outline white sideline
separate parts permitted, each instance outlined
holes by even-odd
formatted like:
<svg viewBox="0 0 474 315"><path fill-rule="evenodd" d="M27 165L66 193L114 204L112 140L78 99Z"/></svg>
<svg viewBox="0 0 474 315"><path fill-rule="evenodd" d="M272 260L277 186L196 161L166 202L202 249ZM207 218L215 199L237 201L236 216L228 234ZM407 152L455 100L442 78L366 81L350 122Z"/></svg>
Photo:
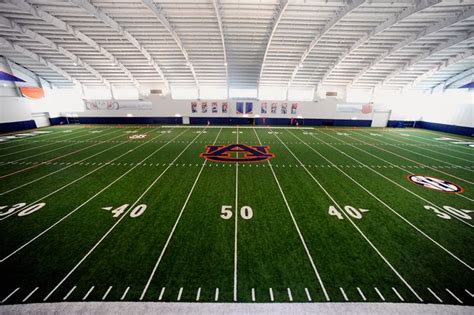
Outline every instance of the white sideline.
<svg viewBox="0 0 474 315"><path fill-rule="evenodd" d="M373 243L368 238L362 231L354 222L336 201L332 196L313 175L292 151L288 147L280 138L277 134L274 134L277 138L294 158L296 159L307 173L313 180L323 191L335 205L339 210L347 219L359 233L367 242L387 265L395 274L407 287L418 299L419 301L423 301L421 297L418 294L412 287L402 276Z"/></svg>
<svg viewBox="0 0 474 315"><path fill-rule="evenodd" d="M170 314L177 315L200 314L227 314L231 315L252 314L279 314L283 315L294 314L321 314L332 315L351 314L384 315L417 314L443 315L448 314L471 315L474 309L470 306L456 305L400 303L353 303L349 302L335 303L235 303L178 303L172 302L166 303L158 302L61 302L55 303L21 304L0 306L0 312L6 314L108 314Z"/></svg>
<svg viewBox="0 0 474 315"><path fill-rule="evenodd" d="M99 240L81 259L67 274L48 294L42 301L46 301L69 277L94 251L103 241L115 228L128 214L148 192L159 180L175 162L187 149L195 141L192 141L181 151L169 165L168 167L164 169L136 200L133 204L129 206L127 210L115 223ZM139 163L140 164L148 159L167 145L172 141L162 146L154 151ZM200 133L193 139L195 140L202 134ZM183 134L186 130L174 138L173 139L178 137ZM133 167L131 170L127 171L127 173L134 169Z"/></svg>
<svg viewBox="0 0 474 315"><path fill-rule="evenodd" d="M1 142L0 145L0 152L4 150L7 150L21 146L30 144L30 143L35 142L37 141L30 141L24 142L24 140L32 139L32 137L26 137L22 138L19 138L15 139L5 142ZM59 134L43 133L33 137L36 139L43 136L53 136L48 138L50 139L55 139L63 137L70 136L70 134L63 134L65 133ZM10 143L17 144L12 146L3 147L3 145L8 144L12 144ZM81 129L88 130L85 128L81 128L76 130L80 131L79 132L84 130ZM20 132L16 132L18 133L11 134L12 136L17 134ZM38 141L42 141L44 140L40 140Z"/></svg>
<svg viewBox="0 0 474 315"><path fill-rule="evenodd" d="M314 261L308 248L305 240L301 232L291 209L277 177L274 171L272 164L267 160L269 166L278 187L287 209L289 212L290 216L299 236L311 265L317 279L321 287L327 301L331 300L330 299L323 282L314 262ZM255 129L253 129L256 136L260 145L263 145Z"/></svg>
<svg viewBox="0 0 474 315"><path fill-rule="evenodd" d="M234 276L233 289L233 301L236 302L237 300L237 287L238 275L237 271L238 265L238 261L237 257L238 253L238 213L239 215L238 206L238 190L239 168L239 164L237 161L235 169L236 169L235 174L235 198L234 229L234 271L233 278ZM236 143L239 144L239 128L237 125L237 133L236 131L237 138ZM237 153L237 159L239 156L237 151Z"/></svg>
<svg viewBox="0 0 474 315"><path fill-rule="evenodd" d="M207 160L205 160L201 167L201 168L195 180L194 181L190 191L188 194L186 199L175 222L157 260L152 270L145 286L140 296L140 300L143 300L144 297L158 268L161 261L164 255L173 235L175 230L179 223L183 213L190 199L200 177L205 167ZM216 143L222 129L220 129L213 143L213 145ZM218 297L218 289L216 289L216 301ZM194 142L193 140L185 149L185 150ZM199 133L195 140L203 133ZM170 166L175 162L173 161Z"/></svg>
<svg viewBox="0 0 474 315"><path fill-rule="evenodd" d="M89 202L98 196L118 181L132 171L137 167L144 161L167 145L174 139L175 139L182 135L185 131L179 134L167 143L162 146L153 152L143 160L117 178L83 203L57 221L49 227L21 246L11 253L0 260L2 262L9 258L37 239L68 217L72 214L77 211Z"/></svg>

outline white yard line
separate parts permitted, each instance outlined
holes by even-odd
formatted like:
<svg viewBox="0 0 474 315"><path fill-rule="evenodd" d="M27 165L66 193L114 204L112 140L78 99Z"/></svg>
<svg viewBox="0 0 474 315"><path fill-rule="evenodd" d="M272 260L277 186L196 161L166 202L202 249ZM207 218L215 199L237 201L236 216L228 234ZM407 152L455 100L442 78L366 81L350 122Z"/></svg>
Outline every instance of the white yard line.
<svg viewBox="0 0 474 315"><path fill-rule="evenodd" d="M336 165L312 147L307 144L302 140L300 138L300 142L308 146L311 150L330 163L340 172L361 188L388 209L421 234L458 261L471 270L474 270L469 264L465 262L447 249L442 245L436 241L423 231L407 219L378 197ZM350 155L328 144L327 144L339 152L343 154L364 166L368 169L374 172L388 180L392 182L392 180L388 178L354 158ZM422 197L417 195L413 193L415 195L434 206L438 207ZM411 192L407 188L406 191ZM394 182L393 183L398 185L398 183ZM403 186L400 187L404 188Z"/></svg>
<svg viewBox="0 0 474 315"><path fill-rule="evenodd" d="M0 221L4 220L13 215L23 210L24 208L43 200L48 197L74 184L88 176L109 165L120 158L130 153L144 145L149 142L144 142L144 143L116 157L109 161L104 163L91 171L80 177L70 182L51 192L28 204L5 216L0 217ZM161 135L159 135L153 139L160 138ZM51 172L48 176L53 174ZM4 194L5 193L1 193L0 196ZM4 260L0 260L1 263ZM73 166L74 164L69 165ZM136 166L138 166L138 162Z"/></svg>
<svg viewBox="0 0 474 315"><path fill-rule="evenodd" d="M118 226L123 219L127 217L128 214L148 192L161 178L175 162L175 161L179 159L184 152L191 146L193 142L190 142L174 159L169 165L169 166L164 169L136 200L127 210L116 222L99 240L82 258L67 274L50 292L44 299L45 301L58 289L81 264L87 259L112 231ZM155 153L162 149L165 145L156 150L142 161L143 162L149 158ZM195 140L202 134L199 134L193 139Z"/></svg>
<svg viewBox="0 0 474 315"><path fill-rule="evenodd" d="M1 304L5 303L5 302L19 290L20 290L20 287L18 287L15 289L3 299L0 303Z"/></svg>
<svg viewBox="0 0 474 315"><path fill-rule="evenodd" d="M233 301L236 302L237 300L237 291L238 271L237 272L238 265L238 256L237 258L238 252L238 213L239 215L238 206L238 190L239 168L239 164L237 161L235 168L236 169L235 176L235 199L234 230L234 271L233 275L234 279L233 284ZM239 129L237 126L237 144L239 144ZM238 159L238 152L237 157Z"/></svg>
<svg viewBox="0 0 474 315"><path fill-rule="evenodd" d="M348 220L359 233L386 264L394 273L410 290L418 299L421 303L423 300L406 280L402 276L373 243L369 239L355 223L336 201L334 198L322 185L306 167L299 159L280 138L279 136L275 134L275 137L280 141L290 154L294 157L307 173L333 203L339 210ZM336 168L340 169L336 165ZM321 155L321 157L326 158Z"/></svg>
<svg viewBox="0 0 474 315"><path fill-rule="evenodd" d="M427 290L441 303L443 303L443 300L442 302L441 298L438 297L438 295L436 295L434 291L432 291L428 286Z"/></svg>
<svg viewBox="0 0 474 315"><path fill-rule="evenodd" d="M200 171L195 179L190 191L187 196L187 197L173 226L162 250L152 270L145 286L140 297L141 301L144 297L158 268L164 255L171 240L187 205L198 182L206 164L207 160L205 160L201 167ZM222 129L220 129L213 143L215 144L220 134ZM203 133L199 133L196 139ZM187 149L191 144L191 143L185 148ZM175 162L173 160L172 164ZM172 165L170 164L169 168Z"/></svg>
<svg viewBox="0 0 474 315"><path fill-rule="evenodd" d="M306 242L302 234L298 225L284 193L271 163L267 161L276 183L278 187L287 209L300 239L316 277L321 287L327 301L331 300L330 299L327 292L321 277L316 267L316 265L307 246ZM263 145L255 129L253 129L260 145Z"/></svg>
<svg viewBox="0 0 474 315"><path fill-rule="evenodd" d="M470 290L465 289L465 292L468 293L471 298L474 297L474 294L469 291Z"/></svg>
<svg viewBox="0 0 474 315"><path fill-rule="evenodd" d="M366 168L387 180L398 187L404 190L422 200L436 208L440 211L445 213L449 215L449 214L446 210L423 197L419 195L400 184L389 178L372 168L352 156L322 140L312 136L314 138L320 141L346 156L362 165ZM410 174L413 173L412 172L394 164L367 151L356 146L351 146L357 149L362 152L374 157ZM452 216L457 220L460 221L469 226L473 228L473 225L456 216ZM332 137L331 135L324 133L322 134ZM460 193L455 195L463 197ZM308 147L312 148L311 146Z"/></svg>
<svg viewBox="0 0 474 315"><path fill-rule="evenodd" d="M430 141L435 142L438 144L444 144L453 146L451 147L445 146L444 149L451 151L468 155L474 155L473 153L461 150L455 150L455 148L458 149L464 148L462 146L450 143L449 141L441 141L429 138L426 138L415 135L411 135L412 137L419 138L425 141L427 140ZM445 134L439 135L441 134L433 134L433 136L440 137L448 137L453 139L456 141L470 141L466 139L461 139L450 136L452 135ZM465 148L468 149L473 150L468 147Z"/></svg>
<svg viewBox="0 0 474 315"><path fill-rule="evenodd" d="M40 287L37 287L31 291L22 301L22 302L26 302L39 288Z"/></svg>
<svg viewBox="0 0 474 315"><path fill-rule="evenodd" d="M433 152L437 154L464 161L473 163L472 162L472 158L471 160L459 157L453 155L449 155L445 153L437 151L427 148L423 146L418 146L417 148L428 151ZM414 140L410 137L408 138L406 137L402 139L405 141L413 141L419 144L421 144L423 143L415 140ZM387 139L394 141L398 143L403 143L397 136L395 140L394 137ZM456 165L443 160L439 160L447 164ZM391 137L394 134L390 134ZM442 149L446 149L444 146Z"/></svg>
<svg viewBox="0 0 474 315"><path fill-rule="evenodd" d="M60 219L47 228L25 243L11 253L0 260L2 262L9 258L21 250L40 237L46 233L60 223L66 219L75 212L77 211L95 198L100 195L109 188L136 168L142 163L166 146L172 141L170 141L158 148L138 163L133 167L127 171L103 188L98 192L70 212L65 215ZM173 139L180 137L186 130L176 136Z"/></svg>
<svg viewBox="0 0 474 315"><path fill-rule="evenodd" d="M427 168L437 172L441 173L469 184L474 185L474 182L468 180L449 173L443 171L438 168L433 168L421 162L416 161L409 158L386 149L382 148L379 146L374 146L360 139L355 138L350 136L348 136L348 137L356 140L378 149L379 150L383 151L396 156L403 159L419 165L421 165ZM453 164L433 158L428 155L424 155L424 157L453 166L458 166ZM400 147L398 148L415 154L420 155L414 151L411 151ZM360 136L374 140L374 139L369 137L365 135L359 134ZM465 170L469 170L467 168L462 168Z"/></svg>
<svg viewBox="0 0 474 315"><path fill-rule="evenodd" d="M53 136L48 138L47 142L48 141L52 139L57 139L63 137L71 136L71 134L69 133L65 133L61 131L57 131L62 133L61 134L57 134L54 130L52 133L49 133L41 134L31 137L18 138L13 140L8 140L10 141L0 143L0 152L4 151L21 146L26 145L27 145L33 142L38 142L36 141L28 141L24 142L24 140L35 139L42 137L49 136ZM18 145L4 147L2 146L6 144L17 143L20 142ZM82 133L82 131L86 132L85 128L81 128L85 130L77 129L79 130L77 131ZM43 141L45 140L41 140L39 141ZM14 135L16 134L11 134Z"/></svg>
<svg viewBox="0 0 474 315"><path fill-rule="evenodd" d="M36 182L50 176L74 166L85 161L103 153L122 145L128 143L130 143L134 140L129 140L107 148L99 152L89 156L77 162L72 163L69 165L53 172L51 172L47 174L35 179L28 182L15 187L6 191L0 193L0 196L4 195L11 192ZM111 138L113 139L124 136L122 135L118 135L117 137ZM110 163L114 160L110 161L107 161ZM157 136L155 139L158 138Z"/></svg>
<svg viewBox="0 0 474 315"><path fill-rule="evenodd" d="M4 166L8 164L13 164L14 162L18 162L23 160L28 159L48 153L52 152L68 147L75 145L77 143L72 143L64 146L62 146L46 151L41 152L33 155L29 155L25 157L15 160L7 162L0 162L0 166ZM91 140L101 137L116 133L118 131L113 131L105 134L101 134L90 139ZM78 137L75 138L78 138L88 136L89 136L89 134L85 134Z"/></svg>

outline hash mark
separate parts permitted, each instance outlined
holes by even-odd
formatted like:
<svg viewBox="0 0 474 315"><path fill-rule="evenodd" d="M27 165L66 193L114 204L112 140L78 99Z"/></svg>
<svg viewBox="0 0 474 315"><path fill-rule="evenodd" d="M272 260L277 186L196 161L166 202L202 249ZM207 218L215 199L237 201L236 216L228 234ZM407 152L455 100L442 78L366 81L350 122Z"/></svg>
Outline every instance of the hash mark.
<svg viewBox="0 0 474 315"><path fill-rule="evenodd" d="M463 301L461 300L448 289L446 287L446 291L456 299L459 303L463 304Z"/></svg>
<svg viewBox="0 0 474 315"><path fill-rule="evenodd" d="M363 300L366 301L366 298L362 291L358 286L357 289Z"/></svg>
<svg viewBox="0 0 474 315"><path fill-rule="evenodd" d="M441 303L444 302L431 290L428 286L427 290Z"/></svg>
<svg viewBox="0 0 474 315"><path fill-rule="evenodd" d="M394 287L392 287L392 289L401 301L404 301L403 297L402 297Z"/></svg>
<svg viewBox="0 0 474 315"><path fill-rule="evenodd" d="M274 301L274 297L272 288L269 288L270 301L271 299L272 303Z"/></svg>
<svg viewBox="0 0 474 315"><path fill-rule="evenodd" d="M183 290L183 288L182 286L179 290L177 300L178 301L182 300L181 299L182 294Z"/></svg>
<svg viewBox="0 0 474 315"><path fill-rule="evenodd" d="M218 301L219 295L219 288L216 288L215 295L215 301Z"/></svg>
<svg viewBox="0 0 474 315"><path fill-rule="evenodd" d="M63 298L63 300L67 300L68 298L76 288L78 286L74 286Z"/></svg>
<svg viewBox="0 0 474 315"><path fill-rule="evenodd" d="M162 287L161 292L160 290L160 294L158 300L160 300L161 301L165 291L166 287Z"/></svg>
<svg viewBox="0 0 474 315"><path fill-rule="evenodd" d="M379 296L384 302L385 300L385 298L384 297L378 289L377 287L374 287L375 290Z"/></svg>
<svg viewBox="0 0 474 315"><path fill-rule="evenodd" d="M26 302L39 288L40 287L37 287L31 291L22 301L22 302Z"/></svg>
<svg viewBox="0 0 474 315"><path fill-rule="evenodd" d="M94 287L93 285L85 295L82 300L86 300L90 293L93 291Z"/></svg>
<svg viewBox="0 0 474 315"><path fill-rule="evenodd" d="M340 290L345 300L345 301L349 301L349 300L345 292L341 286L340 289Z"/></svg>
<svg viewBox="0 0 474 315"><path fill-rule="evenodd" d="M201 288L199 286L196 297L196 301L199 301L201 292Z"/></svg>
<svg viewBox="0 0 474 315"><path fill-rule="evenodd" d="M292 302L293 300L292 293L290 288L287 288L287 289L289 300L290 301Z"/></svg>
<svg viewBox="0 0 474 315"><path fill-rule="evenodd" d="M109 287L105 293L102 298L102 300L105 300L107 296L110 292L112 288L112 286L109 286Z"/></svg>
<svg viewBox="0 0 474 315"><path fill-rule="evenodd" d="M130 288L131 287L127 287L124 292L120 299L120 300L124 300Z"/></svg>
<svg viewBox="0 0 474 315"><path fill-rule="evenodd" d="M312 299L308 289L306 287L305 290L307 297L308 301L312 301Z"/></svg>
<svg viewBox="0 0 474 315"><path fill-rule="evenodd" d="M19 287L14 290L0 302L0 304L5 302L15 293L21 288Z"/></svg>
<svg viewBox="0 0 474 315"><path fill-rule="evenodd" d="M255 290L253 287L251 291L252 297L252 301L255 302Z"/></svg>
<svg viewBox="0 0 474 315"><path fill-rule="evenodd" d="M465 292L466 292L472 297L474 297L474 296L471 292L466 289L465 288Z"/></svg>

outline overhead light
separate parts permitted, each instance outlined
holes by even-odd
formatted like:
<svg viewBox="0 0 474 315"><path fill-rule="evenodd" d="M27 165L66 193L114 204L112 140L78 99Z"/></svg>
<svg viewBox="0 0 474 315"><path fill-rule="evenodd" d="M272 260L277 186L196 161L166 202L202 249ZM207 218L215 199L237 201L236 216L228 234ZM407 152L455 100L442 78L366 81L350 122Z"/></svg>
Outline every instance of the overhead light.
<svg viewBox="0 0 474 315"><path fill-rule="evenodd" d="M188 61L187 60L186 65L187 67L191 67L191 63Z"/></svg>
<svg viewBox="0 0 474 315"><path fill-rule="evenodd" d="M176 112L175 117L181 117L181 114L177 113Z"/></svg>
<svg viewBox="0 0 474 315"><path fill-rule="evenodd" d="M224 66L227 66L229 64L226 62L225 61Z"/></svg>
<svg viewBox="0 0 474 315"><path fill-rule="evenodd" d="M127 113L126 116L129 117L133 117L133 114L129 113Z"/></svg>
<svg viewBox="0 0 474 315"><path fill-rule="evenodd" d="M298 67L301 68L303 68L303 66L304 68L303 63L299 63Z"/></svg>
<svg viewBox="0 0 474 315"><path fill-rule="evenodd" d="M74 64L72 65L77 66L77 63L75 62L72 63Z"/></svg>
<svg viewBox="0 0 474 315"><path fill-rule="evenodd" d="M5 83L1 84L4 86L2 87L7 87L7 84Z"/></svg>

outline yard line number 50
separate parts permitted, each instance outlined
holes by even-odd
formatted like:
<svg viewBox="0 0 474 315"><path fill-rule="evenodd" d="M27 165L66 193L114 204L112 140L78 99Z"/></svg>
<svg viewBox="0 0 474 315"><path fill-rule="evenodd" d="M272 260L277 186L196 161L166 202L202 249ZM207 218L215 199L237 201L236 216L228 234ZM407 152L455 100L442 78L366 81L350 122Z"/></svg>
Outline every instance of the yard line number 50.
<svg viewBox="0 0 474 315"><path fill-rule="evenodd" d="M226 220L230 219L233 215L232 206L228 205L223 205L221 208L221 218ZM248 206L244 206L240 208L240 215L243 219L248 220L252 218L253 216L253 209Z"/></svg>

